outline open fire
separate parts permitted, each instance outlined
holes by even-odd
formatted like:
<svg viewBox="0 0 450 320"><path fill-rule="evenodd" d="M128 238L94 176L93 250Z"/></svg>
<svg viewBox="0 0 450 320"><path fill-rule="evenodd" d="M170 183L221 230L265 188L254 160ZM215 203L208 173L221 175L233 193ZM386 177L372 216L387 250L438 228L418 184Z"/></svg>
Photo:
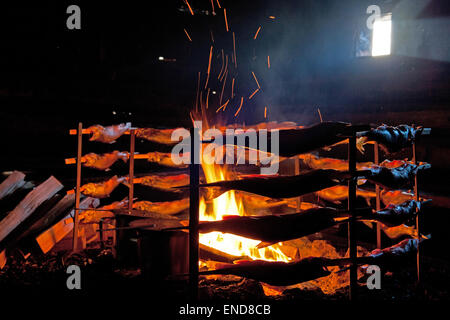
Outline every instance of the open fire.
<svg viewBox="0 0 450 320"><path fill-rule="evenodd" d="M200 243L214 248L231 255L248 257L255 260L278 261L288 262L292 259L284 254L279 247L282 243L264 248L258 249L256 247L260 241L239 236L227 233L215 232L200 235ZM203 197L200 202L200 220L205 221L211 221L222 220L225 215L237 215L241 216L245 215L244 208L242 200L237 198L235 191L231 190L214 199L208 203ZM206 179L208 183L225 180L228 176L225 168L216 164L208 164L204 161L202 166Z"/></svg>

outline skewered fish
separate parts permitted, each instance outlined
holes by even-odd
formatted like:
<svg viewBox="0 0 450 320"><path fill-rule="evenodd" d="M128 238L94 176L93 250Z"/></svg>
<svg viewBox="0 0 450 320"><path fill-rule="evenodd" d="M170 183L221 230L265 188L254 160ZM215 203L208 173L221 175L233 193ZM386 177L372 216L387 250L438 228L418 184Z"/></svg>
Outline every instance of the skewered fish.
<svg viewBox="0 0 450 320"><path fill-rule="evenodd" d="M133 208L139 210L147 212L153 212L161 214L170 215L176 214L189 208L189 199L188 198L179 200L171 201L159 202L141 201L133 203Z"/></svg>
<svg viewBox="0 0 450 320"><path fill-rule="evenodd" d="M344 200L348 199L348 187L339 185L332 187L328 188L315 192L319 197L327 201L335 203L339 203ZM370 205L370 199L376 197L376 193L371 191L367 191L359 188L357 188L356 192L357 196L365 198L368 205Z"/></svg>
<svg viewBox="0 0 450 320"><path fill-rule="evenodd" d="M114 202L108 205L106 205L98 209L102 209L100 210L88 210L81 212L80 217L80 222L88 223L93 222L99 222L101 219L114 217L114 215L112 211L107 211L110 210L115 210L125 208L128 204L128 199L123 199L125 200Z"/></svg>
<svg viewBox="0 0 450 320"><path fill-rule="evenodd" d="M124 162L127 162L128 158L128 152L120 152L116 150L110 153L107 153L100 155L93 153L85 154L81 159L83 166L100 170L106 170L113 165L116 161L120 159Z"/></svg>
<svg viewBox="0 0 450 320"><path fill-rule="evenodd" d="M406 125L392 126L382 125L378 127L370 130L361 134L365 139L367 141L374 141L378 142L383 149L388 152L395 152L412 145L413 141L417 139L422 133L423 127L414 128L410 126Z"/></svg>
<svg viewBox="0 0 450 320"><path fill-rule="evenodd" d="M410 163L405 163L398 167L390 169L385 167L379 166L373 166L370 170L366 170L358 171L358 176L362 176L371 182L378 184L382 186L387 189L399 189L406 186L410 185L413 181L415 176L419 170L431 168L431 164L423 164L417 165Z"/></svg>
<svg viewBox="0 0 450 320"><path fill-rule="evenodd" d="M223 263L217 264L218 269L210 271L199 272L203 275L216 274L229 274L249 278L256 280L261 281L270 285L281 286L287 286L303 282L312 280L329 275L330 273L323 264L322 258L306 258L299 261L287 263L283 262L273 262L257 260L253 261L236 261L235 264L231 264Z"/></svg>
<svg viewBox="0 0 450 320"><path fill-rule="evenodd" d="M262 209L278 207L284 205L288 205L293 203L296 199L274 199L245 192L240 191L236 194L242 199L244 204L247 209Z"/></svg>
<svg viewBox="0 0 450 320"><path fill-rule="evenodd" d="M294 176L270 176L258 175L240 180L236 180L220 181L212 183L199 185L202 187L219 187L211 189L207 197L210 199L218 196L223 193L230 190L237 190L244 191L272 198L288 198L295 197L337 185L342 181L349 177L348 173L331 170L313 170L306 173Z"/></svg>
<svg viewBox="0 0 450 320"><path fill-rule="evenodd" d="M415 197L413 193L407 192L400 190L385 190L383 189L380 194L381 199L382 201L386 206L390 204L397 205L398 205L408 200L414 199L414 197Z"/></svg>
<svg viewBox="0 0 450 320"><path fill-rule="evenodd" d="M346 135L351 134L352 127L350 124L341 122L323 122L312 126L303 128L287 129L279 130L279 141L276 141L279 146L279 155L285 157L289 157L300 154L309 152L313 150L334 144L347 138ZM271 138L272 140L272 134L268 134L268 145L272 145Z"/></svg>
<svg viewBox="0 0 450 320"><path fill-rule="evenodd" d="M190 180L189 175L185 174L179 174L177 175L151 175L138 178L134 178L133 181L135 183L141 184L155 188L160 189L167 191L172 191L176 192L179 190L173 188L183 186L189 185Z"/></svg>
<svg viewBox="0 0 450 320"><path fill-rule="evenodd" d="M92 133L90 141L96 141L106 143L114 143L116 139L123 135L125 132L131 128L131 123L123 124L104 127L100 125L95 125L88 128Z"/></svg>
<svg viewBox="0 0 450 320"><path fill-rule="evenodd" d="M388 205L385 209L377 211L364 217L365 218L373 219L384 224L388 226L397 226L403 224L410 225L414 223L414 220L419 211L422 210L423 206L425 202L422 202L413 200L409 200L399 205Z"/></svg>
<svg viewBox="0 0 450 320"><path fill-rule="evenodd" d="M167 129L144 128L138 128L140 129L136 129L136 137L139 138L145 139L149 141L155 142L160 144L171 145L177 144L180 141L172 140L172 134L175 130L183 128Z"/></svg>
<svg viewBox="0 0 450 320"><path fill-rule="evenodd" d="M286 129L299 128L302 126L298 126L295 122L286 121L282 122L270 121L272 122L263 122L253 125L246 125L242 124L240 125L230 124L232 125L218 127L219 131L225 132L227 128L228 129L243 128L247 130L249 129L253 129L257 130L264 129L272 130L279 129L277 130Z"/></svg>
<svg viewBox="0 0 450 320"><path fill-rule="evenodd" d="M346 171L349 169L348 165L348 161L344 160L331 158L319 157L310 153L305 154L301 154L297 156L308 168L313 169L332 169L340 171ZM371 162L365 162L361 163L357 163L356 167L359 170L363 170L368 169L374 164Z"/></svg>
<svg viewBox="0 0 450 320"><path fill-rule="evenodd" d="M207 222L203 222L199 224L199 232L206 233L217 231L225 233L229 233L257 240L263 241L258 247L260 247L279 242L295 239L321 231L337 224L336 218L349 216L347 213L342 213L333 208L314 208L299 213L291 214L251 217L247 216L225 216L223 220Z"/></svg>
<svg viewBox="0 0 450 320"><path fill-rule="evenodd" d="M157 164L168 167L179 168L187 168L188 166L189 165L183 163L179 164L174 163L172 159L172 154L170 153L156 152L151 152L147 153L148 158L148 162L156 163Z"/></svg>
<svg viewBox="0 0 450 320"><path fill-rule="evenodd" d="M117 178L119 177L115 176L106 181L99 183L89 183L84 185L80 187L80 192L87 196L90 196L96 198L105 198L109 196L119 184L125 181L126 177Z"/></svg>
<svg viewBox="0 0 450 320"><path fill-rule="evenodd" d="M361 258L361 262L372 264L387 266L393 266L398 265L399 261L409 257L415 256L420 242L424 241L422 239L419 243L419 239L405 239L397 244L383 249L376 249L371 252L369 256Z"/></svg>

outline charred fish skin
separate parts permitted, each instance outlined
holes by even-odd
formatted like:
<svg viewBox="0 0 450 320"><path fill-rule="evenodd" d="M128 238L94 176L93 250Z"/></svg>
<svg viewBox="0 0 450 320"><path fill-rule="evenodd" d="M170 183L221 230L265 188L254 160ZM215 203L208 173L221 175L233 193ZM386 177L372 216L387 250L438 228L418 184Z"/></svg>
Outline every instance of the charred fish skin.
<svg viewBox="0 0 450 320"><path fill-rule="evenodd" d="M277 138L276 136L277 141L272 141L272 133L276 130L268 130L267 139L268 146L278 144L279 146L279 151L278 155L282 157L291 157L300 154L305 153L327 146L332 145L346 139L352 128L351 124L343 122L324 122L308 127L287 128L277 129L278 133ZM237 133L233 135L234 137L234 144L237 144L236 140L239 141L239 137L246 134L244 133ZM247 145L244 147L252 147ZM227 136L227 142L229 139Z"/></svg>
<svg viewBox="0 0 450 320"><path fill-rule="evenodd" d="M115 140L124 134L128 130L131 128L131 123L125 123L127 124L122 123L122 124L105 127L101 125L94 125L88 128L91 132L91 136L90 141L94 141L111 144L115 142Z"/></svg>
<svg viewBox="0 0 450 320"><path fill-rule="evenodd" d="M409 257L413 258L416 254L420 243L423 242L416 239L406 239L393 246L382 249L377 249L373 250L369 256L361 258L369 263L375 264L380 266L382 265L386 267L395 267L401 265L402 260Z"/></svg>
<svg viewBox="0 0 450 320"><path fill-rule="evenodd" d="M312 280L322 277L327 276L331 273L323 264L321 258L306 258L299 261L287 263L283 262L273 262L256 260L254 261L244 261L240 262L236 265L230 265L223 268L201 273L204 274L230 274L261 281L270 285L281 286L287 286Z"/></svg>
<svg viewBox="0 0 450 320"><path fill-rule="evenodd" d="M337 185L349 177L348 173L331 170L323 170L319 169L310 171L306 173L294 176L278 176L274 177L270 176L253 177L240 180L229 180L200 185L202 187L219 187L222 193L231 190L238 190L256 194L272 198L291 198L314 192ZM220 195L220 192L216 192L214 196Z"/></svg>
<svg viewBox="0 0 450 320"><path fill-rule="evenodd" d="M368 170L359 171L358 175L366 178L371 182L382 186L387 189L400 189L404 187L412 185L414 178L417 174L419 170L427 169L431 168L431 164L425 164L417 165L410 163L406 163L401 166L391 169L384 167L379 166L375 166Z"/></svg>
<svg viewBox="0 0 450 320"><path fill-rule="evenodd" d="M402 224L411 225L415 224L415 219L417 215L421 211L423 206L423 202L414 200L409 200L399 205L389 205L384 209L376 212L372 215L376 220L388 226L397 226Z"/></svg>
<svg viewBox="0 0 450 320"><path fill-rule="evenodd" d="M275 243L295 239L321 231L338 223L333 219L339 216L338 210L332 208L314 208L299 213L282 215L262 216L258 217L238 216L234 216L224 220L199 223L199 232L206 233L217 231L225 233L230 233L268 243Z"/></svg>
<svg viewBox="0 0 450 320"><path fill-rule="evenodd" d="M392 126L382 125L365 133L364 135L368 141L375 141L379 143L386 151L390 153L398 151L406 147L411 146L414 141L419 138L423 130L422 126L417 129L410 126L402 124L398 126Z"/></svg>

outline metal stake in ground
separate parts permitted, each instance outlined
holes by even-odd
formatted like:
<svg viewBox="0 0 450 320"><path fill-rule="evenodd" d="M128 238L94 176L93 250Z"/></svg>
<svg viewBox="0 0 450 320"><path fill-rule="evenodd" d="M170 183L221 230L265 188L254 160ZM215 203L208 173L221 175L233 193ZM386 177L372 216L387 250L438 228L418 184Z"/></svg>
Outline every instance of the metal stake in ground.
<svg viewBox="0 0 450 320"><path fill-rule="evenodd" d="M190 132L191 142L191 152L190 175L190 197L189 243L189 287L191 299L196 300L198 297L198 285L199 269L198 265L199 255L199 235L198 231L199 215L199 175L200 159L198 154L196 158L196 152L200 152L200 140L198 128L191 128Z"/></svg>

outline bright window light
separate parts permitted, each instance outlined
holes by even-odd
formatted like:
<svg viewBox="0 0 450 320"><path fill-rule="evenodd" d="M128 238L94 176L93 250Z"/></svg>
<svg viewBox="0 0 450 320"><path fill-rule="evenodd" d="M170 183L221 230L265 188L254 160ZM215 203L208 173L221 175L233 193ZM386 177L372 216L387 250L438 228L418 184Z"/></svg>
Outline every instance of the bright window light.
<svg viewBox="0 0 450 320"><path fill-rule="evenodd" d="M388 14L382 17L381 17L375 21L373 26L372 43L372 56L377 56L390 55L391 51L391 35L392 23L391 14Z"/></svg>

